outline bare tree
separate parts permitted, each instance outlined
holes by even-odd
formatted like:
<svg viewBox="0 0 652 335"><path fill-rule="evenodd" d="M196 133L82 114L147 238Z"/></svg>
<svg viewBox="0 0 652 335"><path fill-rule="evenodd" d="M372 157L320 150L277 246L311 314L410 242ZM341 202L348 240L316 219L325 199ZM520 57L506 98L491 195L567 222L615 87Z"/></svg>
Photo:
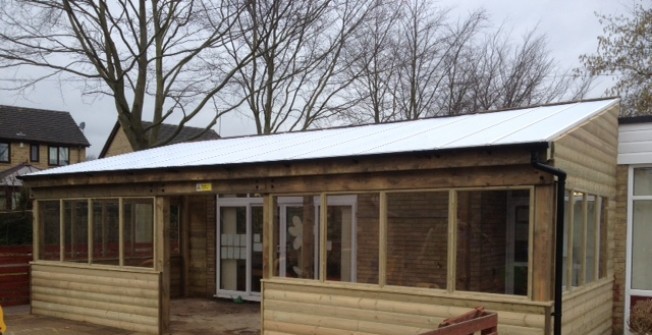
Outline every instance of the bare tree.
<svg viewBox="0 0 652 335"><path fill-rule="evenodd" d="M241 37L242 43L235 43L230 53L235 62L241 62L241 50L246 49L255 55L255 61L239 69L233 93L236 97L242 96L254 120L258 134L274 133L282 130L303 130L344 110L352 103L338 97L352 80L340 75L350 67L351 60L347 59L344 49L351 37L366 17L373 4L353 0L337 1L324 0L290 1L256 0L246 2L246 14L240 18L240 25L254 28Z"/></svg>
<svg viewBox="0 0 652 335"><path fill-rule="evenodd" d="M633 6L629 16L599 15L600 21L604 27L604 35L598 38L598 48L595 54L589 55L584 55L580 57L586 69L593 75L613 75L618 76L615 86L606 92L610 94L617 94L622 95L623 102L622 115L652 115L652 8L647 1L640 1Z"/></svg>
<svg viewBox="0 0 652 335"><path fill-rule="evenodd" d="M17 83L12 89L23 89L51 76L59 76L63 81L79 77L88 84L85 94L108 94L114 101L119 120L132 146L136 150L169 143L188 121L205 109L213 109L214 116L205 129L214 125L218 117L235 107L226 106L219 110L215 107L215 96L224 89L238 70L251 60L252 54L243 54L237 63L220 56L237 32L250 28L236 25L244 7L230 1L122 0L117 1L97 0L2 0L0 4L0 67L13 68L28 74L27 68L43 68L47 73ZM159 138L159 126L165 120L177 112L181 117L176 133L168 138ZM145 130L142 121L144 112L151 109L153 113L153 125Z"/></svg>

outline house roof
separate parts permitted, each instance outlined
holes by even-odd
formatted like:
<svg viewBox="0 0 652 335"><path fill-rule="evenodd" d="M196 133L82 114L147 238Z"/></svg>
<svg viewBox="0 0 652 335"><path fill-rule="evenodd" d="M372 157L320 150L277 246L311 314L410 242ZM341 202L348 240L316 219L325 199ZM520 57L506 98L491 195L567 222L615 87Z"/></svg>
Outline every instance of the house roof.
<svg viewBox="0 0 652 335"><path fill-rule="evenodd" d="M183 142L211 140L221 138L212 128L205 131L205 128L184 126L179 133L169 144L174 144ZM100 153L99 158L105 157L118 132L121 127L119 122L116 122ZM176 131L178 126L176 125L162 123L159 129L159 136L164 139L170 137ZM142 124L144 128L151 127L152 122L143 121Z"/></svg>
<svg viewBox="0 0 652 335"><path fill-rule="evenodd" d="M294 161L418 152L434 152L444 150L456 150L468 148L488 148L502 146L549 143L619 102L617 98L514 109L488 113L482 113L380 124L366 125L259 136L241 137L199 142L182 143L41 171L27 177L115 171L148 170L166 168L180 168Z"/></svg>
<svg viewBox="0 0 652 335"><path fill-rule="evenodd" d="M24 163L22 163L0 172L0 186L22 187L23 183L22 181L16 177L26 174L42 170L37 167Z"/></svg>
<svg viewBox="0 0 652 335"><path fill-rule="evenodd" d="M57 111L0 105L0 139L68 145L75 145L87 147L90 145L88 141L76 123L68 112Z"/></svg>

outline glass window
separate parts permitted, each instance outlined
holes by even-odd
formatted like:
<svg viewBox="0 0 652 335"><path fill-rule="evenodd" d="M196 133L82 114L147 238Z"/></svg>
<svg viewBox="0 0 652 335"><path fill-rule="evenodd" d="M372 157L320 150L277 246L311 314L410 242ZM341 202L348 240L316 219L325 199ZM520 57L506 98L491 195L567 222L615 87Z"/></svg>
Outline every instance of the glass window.
<svg viewBox="0 0 652 335"><path fill-rule="evenodd" d="M449 192L404 192L404 193L387 193L387 274L386 280L388 285L412 286L436 288L446 288L447 279L448 202Z"/></svg>
<svg viewBox="0 0 652 335"><path fill-rule="evenodd" d="M48 153L48 161L49 165L56 166L70 165L69 154L69 148L65 147L50 146Z"/></svg>
<svg viewBox="0 0 652 335"><path fill-rule="evenodd" d="M38 162L40 158L39 145L37 144L31 144L30 147L30 161L33 162Z"/></svg>
<svg viewBox="0 0 652 335"><path fill-rule="evenodd" d="M247 245L246 212L247 208L243 206L237 207L220 207L220 243L220 264L221 268L220 289L229 290L246 291L246 273Z"/></svg>
<svg viewBox="0 0 652 335"><path fill-rule="evenodd" d="M153 267L154 245L153 231L154 213L153 199L125 199L123 203L124 227L123 226L124 240L124 266Z"/></svg>
<svg viewBox="0 0 652 335"><path fill-rule="evenodd" d="M642 195L652 195L652 167L650 168L638 168L634 169L634 177L633 192L635 196Z"/></svg>
<svg viewBox="0 0 652 335"><path fill-rule="evenodd" d="M59 201L39 201L38 203L39 231L40 229L39 252L38 259L47 260L60 260L60 205Z"/></svg>
<svg viewBox="0 0 652 335"><path fill-rule="evenodd" d="M93 200L92 205L93 209L92 213L93 239L93 248L92 263L97 264L102 264L119 265L119 199L102 199L100 200Z"/></svg>
<svg viewBox="0 0 652 335"><path fill-rule="evenodd" d="M10 144L6 142L0 142L0 162L5 163L9 163L10 161Z"/></svg>
<svg viewBox="0 0 652 335"><path fill-rule="evenodd" d="M586 235L586 243L585 258L586 262L585 271L585 283L590 283L596 279L596 257L598 254L596 249L599 238L598 221L597 200L595 195L588 195L586 200L587 206Z"/></svg>
<svg viewBox="0 0 652 335"><path fill-rule="evenodd" d="M88 204L87 200L65 200L63 203L64 216L63 214L64 244L64 260L75 262L88 262Z"/></svg>
<svg viewBox="0 0 652 335"><path fill-rule="evenodd" d="M608 239L606 213L606 207L607 199L602 197L598 197L599 203L598 207L599 213L599 248L598 246L599 254L599 261L598 259L599 267L599 278L605 278L607 275L607 255Z"/></svg>
<svg viewBox="0 0 652 335"><path fill-rule="evenodd" d="M584 220L586 216L586 212L584 210L584 194L580 192L572 192L573 200L572 241L572 259L571 286L578 286L582 284L581 280L582 280L581 276L582 266L585 255L584 242Z"/></svg>
<svg viewBox="0 0 652 335"><path fill-rule="evenodd" d="M529 192L522 192L514 193L507 191L464 191L456 193L458 197L457 216L457 253L456 290L462 290L492 293L514 294L527 295L527 258L529 245L529 233L524 233L529 230L523 227L529 227L529 209L524 208L529 202ZM526 205L519 205L522 201Z"/></svg>
<svg viewBox="0 0 652 335"><path fill-rule="evenodd" d="M368 193L353 195L328 195L327 215L326 280L371 283L378 283L378 252L379 220L379 193Z"/></svg>
<svg viewBox="0 0 652 335"><path fill-rule="evenodd" d="M304 195L295 197L277 198L279 209L279 214L275 219L275 223L279 228L278 242L279 246L278 262L279 266L278 276L285 277L319 279L318 254L318 207L320 203L320 195Z"/></svg>
<svg viewBox="0 0 652 335"><path fill-rule="evenodd" d="M632 225L632 243L631 276L631 289L652 290L652 245L649 240L652 235L652 207L652 200L636 200L633 202Z"/></svg>

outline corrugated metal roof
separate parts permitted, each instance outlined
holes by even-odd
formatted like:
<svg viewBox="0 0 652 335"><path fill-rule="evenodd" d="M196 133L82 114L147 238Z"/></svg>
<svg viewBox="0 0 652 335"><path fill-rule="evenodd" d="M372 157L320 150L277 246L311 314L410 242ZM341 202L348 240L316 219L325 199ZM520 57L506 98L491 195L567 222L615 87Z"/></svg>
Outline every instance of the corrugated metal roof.
<svg viewBox="0 0 652 335"><path fill-rule="evenodd" d="M220 139L209 141L176 144L37 172L29 176L115 171L202 166L209 166L286 161L413 152L485 147L549 142L618 102L617 98L517 109L504 111L391 123L287 133L271 135Z"/></svg>

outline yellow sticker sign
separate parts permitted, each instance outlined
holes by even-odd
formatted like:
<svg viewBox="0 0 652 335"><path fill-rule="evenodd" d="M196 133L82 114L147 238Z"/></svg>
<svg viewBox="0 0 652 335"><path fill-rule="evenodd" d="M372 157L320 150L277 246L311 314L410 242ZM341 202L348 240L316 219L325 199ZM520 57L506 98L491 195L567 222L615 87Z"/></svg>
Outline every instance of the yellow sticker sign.
<svg viewBox="0 0 652 335"><path fill-rule="evenodd" d="M196 186L196 191L199 192L208 192L212 191L212 183L197 183Z"/></svg>

